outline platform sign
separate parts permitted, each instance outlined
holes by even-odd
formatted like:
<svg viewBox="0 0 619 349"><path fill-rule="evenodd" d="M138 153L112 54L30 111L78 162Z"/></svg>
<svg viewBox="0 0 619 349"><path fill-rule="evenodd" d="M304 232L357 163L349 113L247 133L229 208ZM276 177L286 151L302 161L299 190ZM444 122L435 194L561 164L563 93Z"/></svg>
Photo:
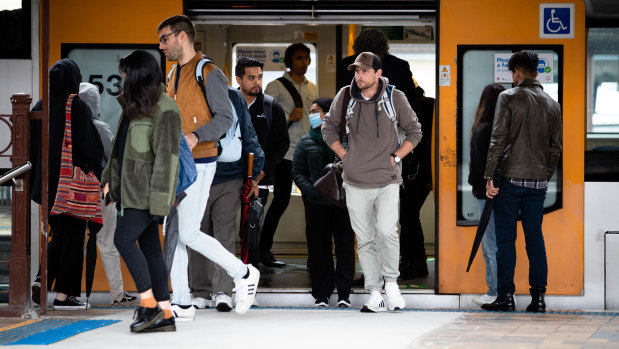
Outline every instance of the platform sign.
<svg viewBox="0 0 619 349"><path fill-rule="evenodd" d="M539 34L540 38L554 39L559 38L574 38L574 31L575 5L572 3L545 3L540 4L539 17Z"/></svg>
<svg viewBox="0 0 619 349"><path fill-rule="evenodd" d="M259 46L254 45L250 46L244 45L236 45L236 57L243 56L248 56L263 62L264 64L263 70L268 71L286 71L286 67L284 63L284 56L287 45Z"/></svg>
<svg viewBox="0 0 619 349"><path fill-rule="evenodd" d="M494 83L512 83L512 73L508 67L508 63L513 53L495 53L495 60L494 65L495 73ZM550 53L538 53L538 58L539 58L537 71L538 75L536 79L543 83L554 83L554 54Z"/></svg>

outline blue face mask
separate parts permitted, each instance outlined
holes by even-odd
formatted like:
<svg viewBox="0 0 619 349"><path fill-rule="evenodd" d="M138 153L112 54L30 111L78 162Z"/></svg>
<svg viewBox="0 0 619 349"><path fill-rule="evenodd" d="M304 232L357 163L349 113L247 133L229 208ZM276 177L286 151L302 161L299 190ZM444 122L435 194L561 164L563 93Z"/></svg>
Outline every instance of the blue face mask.
<svg viewBox="0 0 619 349"><path fill-rule="evenodd" d="M309 115L309 120L311 128L316 128L322 125L323 122L321 118L320 117L320 113L314 113Z"/></svg>

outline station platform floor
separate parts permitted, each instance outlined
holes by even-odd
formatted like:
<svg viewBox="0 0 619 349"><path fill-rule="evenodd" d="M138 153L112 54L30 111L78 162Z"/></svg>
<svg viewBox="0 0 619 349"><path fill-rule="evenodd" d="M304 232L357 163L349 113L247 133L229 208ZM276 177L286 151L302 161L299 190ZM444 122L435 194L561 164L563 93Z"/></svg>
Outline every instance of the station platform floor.
<svg viewBox="0 0 619 349"><path fill-rule="evenodd" d="M522 312L508 313L481 312L477 309L420 309L408 308L401 312L368 314L359 312L358 308L349 309L301 307L274 307L260 306L252 308L245 315L238 315L234 312L222 313L212 309L197 310L195 321L177 322L177 332L138 334L130 333L129 328L134 311L133 307L116 307L95 305L88 311L49 311L43 319L28 320L0 319L0 341L6 328L32 325L38 321L79 320L83 319L115 322L109 325L74 335L48 345L53 348L222 348L366 348L599 348L619 348L619 320L615 313L559 312L536 314ZM37 348L41 345L24 344L16 347L23 348Z"/></svg>

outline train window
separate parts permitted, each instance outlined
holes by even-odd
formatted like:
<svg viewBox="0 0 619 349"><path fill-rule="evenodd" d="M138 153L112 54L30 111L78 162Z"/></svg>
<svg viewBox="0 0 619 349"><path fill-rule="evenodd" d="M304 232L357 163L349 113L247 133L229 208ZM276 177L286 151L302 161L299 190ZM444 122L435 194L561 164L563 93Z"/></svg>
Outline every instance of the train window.
<svg viewBox="0 0 619 349"><path fill-rule="evenodd" d="M3 33L3 38L0 42L0 59L31 59L31 30L30 25L31 21L30 4L31 0L3 0L0 6L0 32Z"/></svg>
<svg viewBox="0 0 619 349"><path fill-rule="evenodd" d="M425 91L425 96L435 98L436 95L435 90L436 79L435 68L435 53L436 47L434 43L429 44L417 43L397 43L389 42L389 53L401 59L405 60L409 63L413 76L418 83Z"/></svg>
<svg viewBox="0 0 619 349"><path fill-rule="evenodd" d="M610 146L618 147L619 143L619 110L616 102L619 98L619 28L590 28L588 32L588 68L587 129L587 150L597 150Z"/></svg>
<svg viewBox="0 0 619 349"><path fill-rule="evenodd" d="M540 57L540 64L550 67L547 74L540 74L538 78L542 83L544 89L550 96L561 104L562 102L560 93L562 82L562 49L553 47L549 49L545 47L528 47L496 46L492 47L476 46L469 47L459 46L458 51L458 136L457 140L458 180L457 225L472 225L477 224L478 216L478 207L475 199L472 195L472 189L468 182L469 171L471 130L475 113L482 90L485 86L498 80L506 88L512 88L511 74L503 75L496 66L496 60L502 57L506 62L513 52L523 49L533 49ZM559 163L559 167L548 184L548 189L544 206L546 212L554 210L561 207L561 179L562 167Z"/></svg>
<svg viewBox="0 0 619 349"><path fill-rule="evenodd" d="M269 82L273 81L280 77L287 70L284 61L284 53L286 48L293 43L236 43L232 49L232 72L235 71L237 57L242 56L249 56L258 59L264 63L263 76L263 91ZM318 86L317 76L316 53L316 47L310 43L304 43L310 50L310 55L311 61L305 76L309 80ZM238 87L236 79L232 78L231 81L233 87Z"/></svg>

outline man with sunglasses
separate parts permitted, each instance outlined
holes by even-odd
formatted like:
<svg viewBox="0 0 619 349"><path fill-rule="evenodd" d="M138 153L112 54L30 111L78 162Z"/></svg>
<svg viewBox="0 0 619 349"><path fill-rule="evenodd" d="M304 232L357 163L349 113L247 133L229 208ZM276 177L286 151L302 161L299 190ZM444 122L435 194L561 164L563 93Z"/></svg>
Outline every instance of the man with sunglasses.
<svg viewBox="0 0 619 349"><path fill-rule="evenodd" d="M179 226L179 239L175 252L170 276L173 290L172 311L177 321L193 320L195 316L194 304L203 309L209 302L204 299L191 299L188 283L188 261L187 246L219 265L234 279L236 295L236 312L242 314L246 312L254 301L260 273L254 266L244 264L212 237L201 232L200 225L208 200L210 188L215 173L218 154L218 141L232 125L233 115L228 96L227 80L222 71L212 63L203 64L203 74L206 97L196 79L196 66L203 57L202 53L194 51L195 28L187 16L177 15L166 19L160 23L157 29L161 49L168 60L179 62L173 68L166 85L166 93L175 100L180 110L184 134L193 154L198 174L197 181L185 190L186 196L178 206Z"/></svg>

